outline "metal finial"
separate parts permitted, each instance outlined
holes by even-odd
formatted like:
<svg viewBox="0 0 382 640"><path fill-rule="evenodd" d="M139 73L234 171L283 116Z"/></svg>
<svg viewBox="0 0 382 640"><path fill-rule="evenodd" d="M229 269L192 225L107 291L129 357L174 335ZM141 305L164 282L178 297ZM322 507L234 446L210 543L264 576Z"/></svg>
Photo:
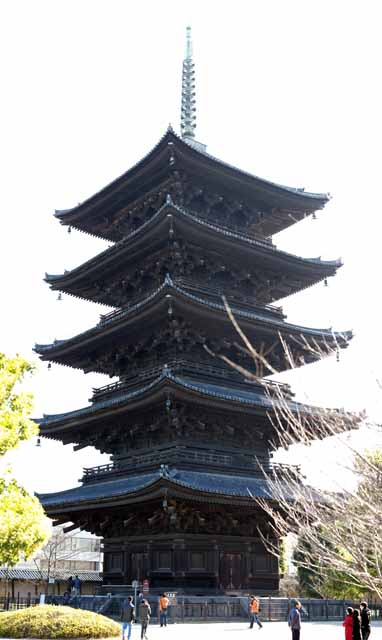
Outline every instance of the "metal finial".
<svg viewBox="0 0 382 640"><path fill-rule="evenodd" d="M186 59L191 59L192 57L193 50L192 49L191 32L191 28L189 25L186 30L186 56L185 54Z"/></svg>
<svg viewBox="0 0 382 640"><path fill-rule="evenodd" d="M191 27L187 27L186 36L186 52L182 70L182 89L181 112L181 134L182 138L195 138L196 120L195 93L195 70L192 55Z"/></svg>

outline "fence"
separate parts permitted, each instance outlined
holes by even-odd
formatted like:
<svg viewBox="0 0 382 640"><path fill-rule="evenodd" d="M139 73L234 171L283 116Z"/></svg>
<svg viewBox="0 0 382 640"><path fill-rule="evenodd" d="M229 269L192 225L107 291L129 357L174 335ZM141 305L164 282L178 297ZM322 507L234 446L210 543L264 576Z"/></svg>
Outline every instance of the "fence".
<svg viewBox="0 0 382 640"><path fill-rule="evenodd" d="M4 597L0 597L0 611L5 611L22 609L39 604L39 598L33 597L20 597L18 593L18 596L13 598L9 596Z"/></svg>
<svg viewBox="0 0 382 640"><path fill-rule="evenodd" d="M192 620L211 621L215 620L238 621L248 619L248 597L217 597L201 598L181 596L174 599L169 608L168 618L170 622L188 622ZM359 607L359 603L342 600L302 599L303 613L307 620L313 621L334 620L344 620L347 606ZM291 600L286 598L267 597L269 598L259 598L260 604L260 618L265 621L287 621L291 605ZM382 605L370 605L373 618L382 618ZM153 612L153 617L157 618L157 603L150 602Z"/></svg>
<svg viewBox="0 0 382 640"><path fill-rule="evenodd" d="M242 596L233 597L219 596L211 596L207 597L179 595L174 594L170 601L170 605L168 609L168 623L178 623L194 621L227 621L244 621L248 619L248 597ZM47 604L63 605L94 611L115 618L119 618L122 603L126 595L116 596L74 596L69 600L62 596L49 596L45 599ZM300 598L303 608L303 615L310 621L335 620L343 620L348 606L359 607L359 602L352 602L347 600L313 599ZM286 621L291 607L291 600L286 598L266 597L260 599L260 616L263 621ZM15 610L39 604L39 598L12 598L8 596L0 598L0 611ZM158 622L158 596L152 594L147 596L152 610L152 623ZM382 619L382 603L377 604L369 603L373 619ZM139 616L139 606L137 612Z"/></svg>

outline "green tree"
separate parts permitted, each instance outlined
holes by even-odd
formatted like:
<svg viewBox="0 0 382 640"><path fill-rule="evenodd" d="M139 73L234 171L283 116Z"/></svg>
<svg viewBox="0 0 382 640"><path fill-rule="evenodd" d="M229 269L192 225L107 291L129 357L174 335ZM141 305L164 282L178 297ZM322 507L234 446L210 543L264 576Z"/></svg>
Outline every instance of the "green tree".
<svg viewBox="0 0 382 640"><path fill-rule="evenodd" d="M22 557L28 558L47 541L50 533L50 523L43 510L37 498L32 496L12 478L9 469L4 468L0 476L0 563L11 566L17 563ZM29 418L33 405L33 399L31 394L23 392L19 387L27 375L33 372L33 366L21 357L9 358L0 352L0 461L8 451L17 447L20 442L30 438L38 433L38 426Z"/></svg>
<svg viewBox="0 0 382 640"><path fill-rule="evenodd" d="M279 544L279 568L280 574L284 575L287 571L288 566L287 565L286 547L285 538L281 538Z"/></svg>
<svg viewBox="0 0 382 640"><path fill-rule="evenodd" d="M297 543L295 550L293 554L293 560L297 568L297 573L299 585L299 592L301 596L318 598L316 597L346 599L355 600L363 596L365 591L362 587L349 583L348 576L346 572L333 569L329 567L322 567L320 554L315 555L314 549L307 538L306 540L303 533ZM325 539L325 535L322 538L322 544L329 546ZM342 551L337 548L334 552L340 555ZM309 557L309 565L305 561L306 557Z"/></svg>

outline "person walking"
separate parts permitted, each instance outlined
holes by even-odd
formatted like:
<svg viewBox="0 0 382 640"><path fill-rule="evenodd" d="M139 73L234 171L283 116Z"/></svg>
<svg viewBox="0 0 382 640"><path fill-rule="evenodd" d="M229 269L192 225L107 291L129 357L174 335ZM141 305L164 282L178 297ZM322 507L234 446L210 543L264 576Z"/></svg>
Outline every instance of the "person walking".
<svg viewBox="0 0 382 640"><path fill-rule="evenodd" d="M151 608L147 600L143 599L140 605L139 611L141 626L141 640L147 640L147 628L149 624L151 613Z"/></svg>
<svg viewBox="0 0 382 640"><path fill-rule="evenodd" d="M81 591L81 581L78 575L76 575L73 581L73 591L75 596L80 595Z"/></svg>
<svg viewBox="0 0 382 640"><path fill-rule="evenodd" d="M288 619L288 624L292 632L292 640L300 640L301 620L301 616L300 612L302 604L297 600L294 601L292 601L292 607L289 614Z"/></svg>
<svg viewBox="0 0 382 640"><path fill-rule="evenodd" d="M361 621L360 612L358 609L354 609L353 612L353 621L352 636L352 640L362 640L361 631Z"/></svg>
<svg viewBox="0 0 382 640"><path fill-rule="evenodd" d="M263 627L258 616L259 611L260 609L259 605L259 601L254 595L250 596L249 610L250 618L250 624L249 628L252 629L254 625L254 622L256 622L260 630Z"/></svg>
<svg viewBox="0 0 382 640"><path fill-rule="evenodd" d="M362 601L360 604L361 629L362 640L368 640L371 630L370 621L371 623L371 614L370 610L366 601Z"/></svg>
<svg viewBox="0 0 382 640"><path fill-rule="evenodd" d="M343 622L343 626L345 629L345 640L352 640L353 628L353 610L352 606L347 608L347 613Z"/></svg>
<svg viewBox="0 0 382 640"><path fill-rule="evenodd" d="M131 636L132 629L132 625L135 621L135 608L133 602L132 595L127 597L122 604L121 610L122 632L122 640L126 640L126 631L128 632L127 636L127 640L130 640Z"/></svg>
<svg viewBox="0 0 382 640"><path fill-rule="evenodd" d="M72 594L73 586L73 577L71 576L70 575L67 581L67 591L70 593L68 594Z"/></svg>
<svg viewBox="0 0 382 640"><path fill-rule="evenodd" d="M159 601L159 615L160 627L167 626L167 613L169 602L169 600L166 594L167 593L163 593L160 598Z"/></svg>

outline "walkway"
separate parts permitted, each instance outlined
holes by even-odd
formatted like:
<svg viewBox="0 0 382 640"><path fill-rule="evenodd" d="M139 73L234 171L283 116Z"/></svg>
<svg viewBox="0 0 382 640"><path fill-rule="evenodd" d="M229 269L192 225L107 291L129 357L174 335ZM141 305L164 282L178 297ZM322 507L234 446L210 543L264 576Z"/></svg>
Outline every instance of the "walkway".
<svg viewBox="0 0 382 640"><path fill-rule="evenodd" d="M248 630L248 624L240 623L171 624L165 628L161 628L154 624L148 629L148 640L237 640L241 640L258 638L264 640L291 640L291 632L285 622L264 623L263 629ZM303 622L301 634L301 640L345 640L341 622ZM373 624L370 640L382 640L382 621ZM134 625L131 640L140 640L140 625Z"/></svg>

